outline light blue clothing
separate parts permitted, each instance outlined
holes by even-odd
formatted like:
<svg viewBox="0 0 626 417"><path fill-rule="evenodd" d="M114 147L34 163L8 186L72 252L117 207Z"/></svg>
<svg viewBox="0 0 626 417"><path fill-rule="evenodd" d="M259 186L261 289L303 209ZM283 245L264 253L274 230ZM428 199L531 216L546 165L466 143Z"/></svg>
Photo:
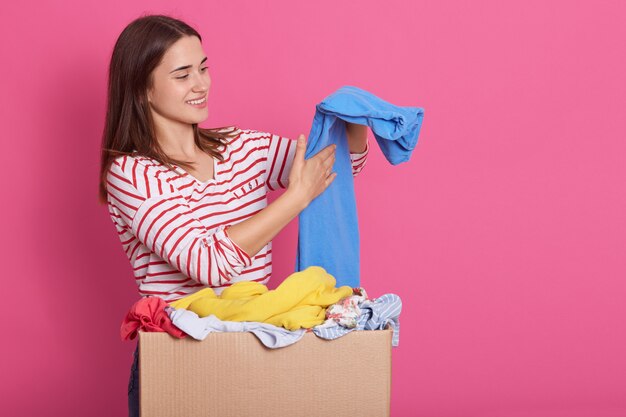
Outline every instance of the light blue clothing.
<svg viewBox="0 0 626 417"><path fill-rule="evenodd" d="M333 340L355 330L383 330L388 324L392 329L393 333L392 338L392 346L397 347L399 344L400 327L399 318L402 306L401 300L399 296L395 294L385 294L374 300L366 300L360 303L361 314L357 321L357 328L352 328L344 327L331 320L327 320L324 324L316 326L312 328L313 333L324 339Z"/></svg>
<svg viewBox="0 0 626 417"><path fill-rule="evenodd" d="M359 88L345 85L318 104L307 143L306 160L330 144L337 144L336 158L333 170L338 174L332 184L305 209L299 214L298 248L296 258L296 271L301 271L310 266L321 266L337 279L337 286L360 287L359 233L351 163L345 125L345 121L370 127L383 154L393 166L409 160L417 141L421 126L424 112L422 108L395 106Z"/></svg>
<svg viewBox="0 0 626 417"><path fill-rule="evenodd" d="M196 340L204 340L210 333L217 332L252 332L267 348L279 348L288 346L298 341L302 338L306 331L305 329L300 329L292 331L266 323L256 322L245 322L223 321L213 315L201 318L194 312L184 309L176 309L172 307L165 307L167 312L174 325Z"/></svg>

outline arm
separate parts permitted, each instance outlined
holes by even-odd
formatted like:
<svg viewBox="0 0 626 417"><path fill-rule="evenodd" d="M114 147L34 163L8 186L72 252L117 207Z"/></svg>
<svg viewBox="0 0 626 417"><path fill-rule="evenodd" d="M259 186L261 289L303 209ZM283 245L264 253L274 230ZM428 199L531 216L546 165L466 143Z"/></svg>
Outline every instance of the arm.
<svg viewBox="0 0 626 417"><path fill-rule="evenodd" d="M128 244L139 241L169 264L197 282L211 286L222 286L252 263L252 258L228 238L227 227L220 226L215 230L208 230L191 212L182 195L173 193L150 198L144 189L133 180L143 176L142 171L133 172L130 163L122 164L128 168L124 169L118 161L114 161L107 175L107 188L109 204L116 217L116 222L128 230L135 240Z"/></svg>
<svg viewBox="0 0 626 417"><path fill-rule="evenodd" d="M260 212L250 218L232 226L229 231L231 238L248 253L255 254L264 246L297 215L315 198L325 190L336 177L336 173L331 173L335 158L334 154L335 146L328 146L306 161L304 157L306 146L304 135L300 135L296 143L294 156L287 180L289 186L286 192Z"/></svg>
<svg viewBox="0 0 626 417"><path fill-rule="evenodd" d="M352 173L354 177L363 169L367 161L367 156L369 152L369 144L367 137L368 128L366 125L362 125L346 122L346 130L349 147L351 164L352 166Z"/></svg>
<svg viewBox="0 0 626 417"><path fill-rule="evenodd" d="M229 228L229 234L232 240L249 254L255 254L270 241L319 194L332 182L336 174L329 175L335 159L333 149L326 148L308 160L304 160L306 145L303 135L296 141L275 135L271 135L268 153L268 165L267 184L270 191L278 187L289 189L258 214ZM357 175L364 167L369 149L367 138L367 126L347 123L346 128L348 139L353 176ZM311 192L312 188L318 191Z"/></svg>
<svg viewBox="0 0 626 417"><path fill-rule="evenodd" d="M346 122L346 129L349 146L350 154L360 154L366 152L367 138L367 131L368 127L365 125L356 124L348 122Z"/></svg>
<svg viewBox="0 0 626 417"><path fill-rule="evenodd" d="M220 226L215 230L208 230L189 209L183 196L175 193L150 198L136 186L133 180L142 175L124 171L120 162L114 161L107 175L107 188L110 205L117 218L138 240L172 266L196 281L209 286L222 286L234 276L239 275L244 268L252 264L252 257L332 182L336 175L330 173L334 158L334 148L328 147L304 162L305 141L303 135L297 144L297 152L289 178L290 187L279 199L243 222L230 226Z"/></svg>

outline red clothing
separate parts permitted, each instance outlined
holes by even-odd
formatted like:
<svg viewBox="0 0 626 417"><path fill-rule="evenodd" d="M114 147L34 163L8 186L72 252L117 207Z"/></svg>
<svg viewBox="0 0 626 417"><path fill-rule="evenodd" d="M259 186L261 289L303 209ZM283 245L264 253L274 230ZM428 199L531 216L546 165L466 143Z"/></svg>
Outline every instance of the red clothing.
<svg viewBox="0 0 626 417"><path fill-rule="evenodd" d="M133 340L137 335L138 330L149 332L166 332L175 337L180 338L184 338L186 334L181 330L174 326L169 316L164 309L168 304L162 299L158 297L144 297L135 303L127 314L122 323L120 331L122 340Z"/></svg>

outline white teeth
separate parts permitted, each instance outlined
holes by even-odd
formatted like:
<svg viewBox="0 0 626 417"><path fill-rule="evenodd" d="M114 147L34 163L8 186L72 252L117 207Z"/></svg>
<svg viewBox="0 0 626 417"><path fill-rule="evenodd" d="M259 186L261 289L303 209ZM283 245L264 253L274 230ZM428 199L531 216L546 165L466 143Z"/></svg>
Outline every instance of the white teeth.
<svg viewBox="0 0 626 417"><path fill-rule="evenodd" d="M199 100L186 101L188 102L186 103L193 104L201 104L205 102L206 101L206 97L203 98Z"/></svg>

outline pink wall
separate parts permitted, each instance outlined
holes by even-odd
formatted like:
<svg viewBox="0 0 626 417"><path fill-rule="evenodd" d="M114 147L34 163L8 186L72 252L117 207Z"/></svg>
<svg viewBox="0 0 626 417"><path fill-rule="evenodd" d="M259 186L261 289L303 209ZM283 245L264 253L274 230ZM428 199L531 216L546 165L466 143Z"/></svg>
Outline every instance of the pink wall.
<svg viewBox="0 0 626 417"><path fill-rule="evenodd" d="M626 256L626 160L625 3L580 1L422 1L296 2L184 1L111 1L67 3L63 6L25 1L4 4L0 27L2 38L3 213L2 224L4 336L2 346L1 415L124 415L132 344L119 341L119 322L137 296L130 268L105 208L96 202L100 139L104 116L107 64L116 37L127 23L144 12L170 13L195 25L203 35L213 81L207 127L233 123L290 137L308 132L316 103L343 84L360 86L395 104L426 108L421 138L410 162L393 168L374 147L367 167L356 179L362 238L363 284L372 296L395 291L403 300L401 344L394 353L392 416L577 417L626 416ZM275 285L294 268L296 228L294 223L275 240Z"/></svg>

